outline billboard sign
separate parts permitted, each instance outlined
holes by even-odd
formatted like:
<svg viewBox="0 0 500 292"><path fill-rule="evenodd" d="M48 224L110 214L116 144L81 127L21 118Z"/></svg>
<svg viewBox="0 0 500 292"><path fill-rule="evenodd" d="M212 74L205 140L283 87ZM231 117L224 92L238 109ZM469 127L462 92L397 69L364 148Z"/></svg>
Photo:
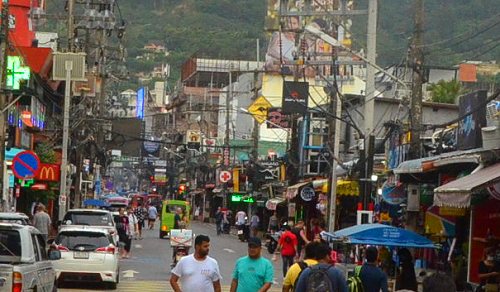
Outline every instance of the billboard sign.
<svg viewBox="0 0 500 292"><path fill-rule="evenodd" d="M146 93L146 89L143 87L138 90L137 90L136 109L136 117L140 119L143 119L144 117L144 108Z"/></svg>
<svg viewBox="0 0 500 292"><path fill-rule="evenodd" d="M332 75L332 55L333 49L331 45L316 37L310 34L306 34L301 39L301 33L306 26L312 26L320 30L326 34L336 39L340 36L346 39L350 37L341 26L333 22L332 16L305 16L289 15L294 12L300 13L309 11L316 12L331 12L339 9L339 0L324 0L308 1L304 0L292 1L288 1L268 0L267 13L265 24L267 30L272 32L265 58L265 67L267 71L272 71L287 75L293 75L311 77L321 74L327 76ZM298 55L302 55L309 60L322 63L321 65L315 66L302 66L303 63L298 62ZM346 20L341 23L346 28L346 32L350 30L351 22ZM352 9L352 4L345 8L349 10Z"/></svg>
<svg viewBox="0 0 500 292"><path fill-rule="evenodd" d="M283 94L282 109L282 113L287 114L296 114L294 113L307 114L308 104L309 84L310 83L306 82L284 81L283 86Z"/></svg>
<svg viewBox="0 0 500 292"><path fill-rule="evenodd" d="M481 128L486 126L486 104L477 110L477 106L481 104L485 104L487 92L483 90L481 90L461 96L459 102L459 117L466 116L459 122L457 136L457 148L460 150L478 148L482 147L482 137Z"/></svg>

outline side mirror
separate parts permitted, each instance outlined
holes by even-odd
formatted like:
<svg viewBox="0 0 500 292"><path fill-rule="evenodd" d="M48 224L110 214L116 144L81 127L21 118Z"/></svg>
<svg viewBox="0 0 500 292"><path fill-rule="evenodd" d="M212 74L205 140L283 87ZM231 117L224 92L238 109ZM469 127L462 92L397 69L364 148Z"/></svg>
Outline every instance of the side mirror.
<svg viewBox="0 0 500 292"><path fill-rule="evenodd" d="M57 260L61 259L61 252L58 250L50 250L48 254L49 259L52 260Z"/></svg>

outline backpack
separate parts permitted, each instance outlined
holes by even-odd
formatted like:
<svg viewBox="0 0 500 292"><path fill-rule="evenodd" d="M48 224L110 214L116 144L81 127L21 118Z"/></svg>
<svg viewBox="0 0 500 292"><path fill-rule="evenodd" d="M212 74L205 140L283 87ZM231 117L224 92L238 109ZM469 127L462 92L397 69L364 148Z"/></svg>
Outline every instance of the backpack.
<svg viewBox="0 0 500 292"><path fill-rule="evenodd" d="M308 267L308 264L303 261L300 261L296 263L299 265L300 269L300 271L295 280L293 284L293 290L295 291L297 284L301 274L302 274L303 270Z"/></svg>
<svg viewBox="0 0 500 292"><path fill-rule="evenodd" d="M328 270L333 266L330 265L326 268L319 265L315 265L310 268L311 270L307 282L307 287L306 292L334 292L333 284L329 277Z"/></svg>
<svg viewBox="0 0 500 292"><path fill-rule="evenodd" d="M364 291L363 284L360 277L360 273L362 268L362 266L356 266L354 271L354 275L348 278L347 282L348 286L348 291L351 292L362 292Z"/></svg>

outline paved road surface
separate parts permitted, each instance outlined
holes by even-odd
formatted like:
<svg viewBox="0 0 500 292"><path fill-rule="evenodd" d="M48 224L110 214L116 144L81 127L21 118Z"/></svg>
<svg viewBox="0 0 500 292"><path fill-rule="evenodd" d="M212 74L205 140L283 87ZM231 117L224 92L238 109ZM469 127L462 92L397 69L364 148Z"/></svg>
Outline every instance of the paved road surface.
<svg viewBox="0 0 500 292"><path fill-rule="evenodd" d="M121 274L120 282L116 291L142 291L146 292L165 291L172 291L168 282L170 275L170 267L172 252L168 239L159 239L158 234L158 221L154 229L145 231L143 240L134 240L132 244L132 249L131 258L121 260L120 264ZM231 274L236 260L247 253L247 244L241 242L233 235L227 235L217 236L214 225L205 223L194 222L190 225L195 234L206 234L210 236L211 240L210 256L214 257L219 263L222 276L223 291L229 291L229 287L232 279ZM74 284L66 285L63 289L59 289L60 292L99 291L105 290L102 286L98 285L90 286L79 282ZM282 276L281 267L281 260L274 262L275 274L275 283L271 291L281 291ZM271 255L263 248L262 255L271 260Z"/></svg>

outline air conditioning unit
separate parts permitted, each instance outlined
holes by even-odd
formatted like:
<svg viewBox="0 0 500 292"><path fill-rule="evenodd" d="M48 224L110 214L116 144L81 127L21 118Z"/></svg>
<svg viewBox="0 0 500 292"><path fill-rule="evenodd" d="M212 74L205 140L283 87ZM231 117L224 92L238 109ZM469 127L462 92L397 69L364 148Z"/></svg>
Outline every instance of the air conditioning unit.
<svg viewBox="0 0 500 292"><path fill-rule="evenodd" d="M420 186L415 184L409 184L407 190L408 190L407 199L407 211L414 211L416 212L420 210Z"/></svg>

